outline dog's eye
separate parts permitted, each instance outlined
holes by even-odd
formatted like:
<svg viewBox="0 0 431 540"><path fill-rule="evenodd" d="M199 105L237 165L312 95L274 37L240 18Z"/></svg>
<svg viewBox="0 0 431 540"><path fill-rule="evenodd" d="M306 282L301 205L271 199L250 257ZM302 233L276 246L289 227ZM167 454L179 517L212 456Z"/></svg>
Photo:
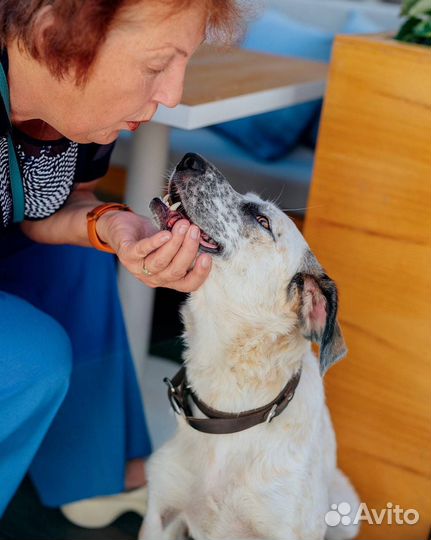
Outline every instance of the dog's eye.
<svg viewBox="0 0 431 540"><path fill-rule="evenodd" d="M266 217L262 215L258 215L257 214L256 219L261 226L268 230L271 230L270 223L267 217Z"/></svg>

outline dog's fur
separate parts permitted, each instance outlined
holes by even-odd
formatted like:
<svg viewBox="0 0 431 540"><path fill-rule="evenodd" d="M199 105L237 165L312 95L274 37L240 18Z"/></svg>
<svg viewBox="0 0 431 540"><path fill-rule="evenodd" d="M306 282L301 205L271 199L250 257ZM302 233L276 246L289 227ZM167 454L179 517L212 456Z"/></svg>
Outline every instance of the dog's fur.
<svg viewBox="0 0 431 540"><path fill-rule="evenodd" d="M214 255L211 275L199 290L191 294L182 310L188 379L199 398L212 407L227 412L242 412L270 403L301 365L302 375L294 397L288 407L272 421L235 434L215 435L194 431L179 415L177 435L151 457L149 465L149 508L140 537L149 540L186 538L188 533L194 540L239 539L314 540L352 538L358 533L355 526L326 527L324 516L333 503L347 502L355 509L359 504L356 494L345 476L336 466L336 442L324 395L321 375L345 353L345 345L336 318L337 298L335 285L325 274L292 221L272 203L264 201L254 194L238 195L215 167L205 161L201 170L176 170L171 180L171 190L176 189L189 218L223 246L221 253ZM312 353L310 340L320 342L320 364ZM258 215L268 217L272 230L267 230L256 219Z"/></svg>

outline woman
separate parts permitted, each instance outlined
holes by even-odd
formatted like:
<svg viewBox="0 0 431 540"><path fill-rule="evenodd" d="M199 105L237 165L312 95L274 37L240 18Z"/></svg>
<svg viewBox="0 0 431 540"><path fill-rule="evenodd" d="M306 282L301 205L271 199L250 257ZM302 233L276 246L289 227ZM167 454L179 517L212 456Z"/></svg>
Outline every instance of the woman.
<svg viewBox="0 0 431 540"><path fill-rule="evenodd" d="M143 458L151 451L118 301L112 257L78 247L51 247L38 244L68 244L112 252L134 276L148 286L190 291L199 287L209 274L211 263L209 255L198 255L199 229L185 220L177 222L172 232L157 232L151 221L120 205L101 205L92 192L93 181L105 174L113 144L122 129L132 131L151 119L160 103L171 108L179 103L187 61L208 33L231 37L241 17L235 0L2 0L0 7L0 44L2 48L0 83L0 306L0 516L28 469L44 505L55 506L90 497L115 493L144 484Z"/></svg>

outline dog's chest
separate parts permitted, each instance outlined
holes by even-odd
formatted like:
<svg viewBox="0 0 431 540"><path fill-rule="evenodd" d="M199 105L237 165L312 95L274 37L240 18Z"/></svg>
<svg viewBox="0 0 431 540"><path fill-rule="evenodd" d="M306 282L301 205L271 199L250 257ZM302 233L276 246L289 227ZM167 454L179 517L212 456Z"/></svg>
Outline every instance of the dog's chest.
<svg viewBox="0 0 431 540"><path fill-rule="evenodd" d="M267 428L273 426L265 426L254 428L244 437L232 436L229 441L210 439L207 443L195 448L188 456L188 469L193 471L193 480L188 493L188 500L185 512L189 524L199 538L210 538L222 523L228 532L234 530L238 535L253 536L253 526L262 520L264 516L273 516L274 520L289 513L292 525L300 520L305 508L319 507L320 503L314 499L322 490L310 492L309 485L317 485L313 479L322 478L321 470L323 463L309 452L311 440L306 440L307 434L298 432L298 436L306 445L298 445L296 436L288 437L286 430L282 435L281 422L271 434ZM306 501L301 499L300 493L307 493Z"/></svg>
<svg viewBox="0 0 431 540"><path fill-rule="evenodd" d="M335 444L327 410L324 404L323 389L314 358L304 359L303 371L300 384L294 398L285 411L269 424L262 424L242 432L229 435L210 435L195 431L181 419L177 435L169 444L168 462L181 464L184 471L181 504L187 521L196 538L227 537L223 531L231 537L234 530L237 537L262 537L253 530L265 519L271 524L283 521L299 528L327 503L326 486L335 466Z"/></svg>

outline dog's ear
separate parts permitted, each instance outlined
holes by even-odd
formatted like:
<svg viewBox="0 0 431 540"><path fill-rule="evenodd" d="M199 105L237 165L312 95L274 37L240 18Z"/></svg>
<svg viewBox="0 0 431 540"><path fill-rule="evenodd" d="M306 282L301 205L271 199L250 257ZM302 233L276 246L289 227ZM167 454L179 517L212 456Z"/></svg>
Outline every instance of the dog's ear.
<svg viewBox="0 0 431 540"><path fill-rule="evenodd" d="M297 293L297 308L300 327L302 334L308 339L320 345L320 372L322 377L332 365L346 355L347 349L341 330L337 321L338 297L335 283L323 272L314 273L298 272L289 284L290 294Z"/></svg>

